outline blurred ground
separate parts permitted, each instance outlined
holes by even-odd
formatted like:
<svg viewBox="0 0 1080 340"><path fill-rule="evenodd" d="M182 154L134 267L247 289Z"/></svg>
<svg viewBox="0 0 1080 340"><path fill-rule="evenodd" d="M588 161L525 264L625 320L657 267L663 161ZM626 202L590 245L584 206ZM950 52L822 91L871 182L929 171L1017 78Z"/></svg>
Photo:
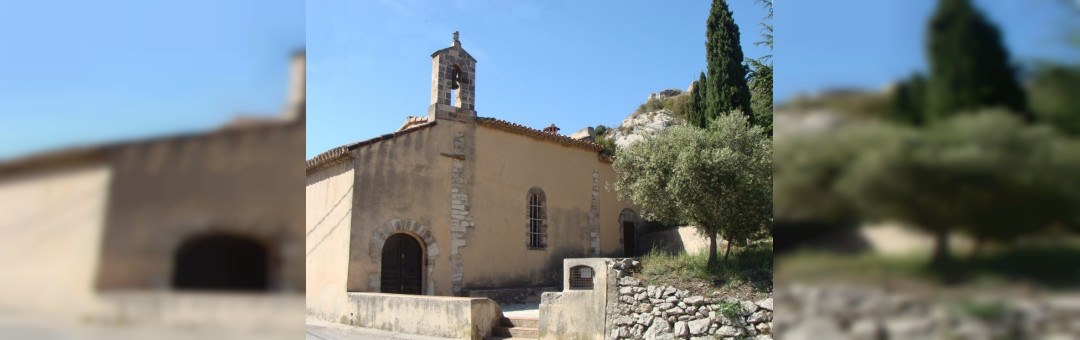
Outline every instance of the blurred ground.
<svg viewBox="0 0 1080 340"><path fill-rule="evenodd" d="M308 318L306 326L305 339L310 340L334 340L357 339L387 340L392 339L429 340L439 340L448 338L404 334L372 329L356 327L316 320Z"/></svg>
<svg viewBox="0 0 1080 340"><path fill-rule="evenodd" d="M31 316L0 311L0 339L53 340L120 340L153 339L168 340L237 339L262 339L273 340L298 339L301 329L287 330L278 327L272 331L258 332L234 330L208 329L182 329L144 324L132 325L109 325L81 323L60 318L51 318L47 316Z"/></svg>

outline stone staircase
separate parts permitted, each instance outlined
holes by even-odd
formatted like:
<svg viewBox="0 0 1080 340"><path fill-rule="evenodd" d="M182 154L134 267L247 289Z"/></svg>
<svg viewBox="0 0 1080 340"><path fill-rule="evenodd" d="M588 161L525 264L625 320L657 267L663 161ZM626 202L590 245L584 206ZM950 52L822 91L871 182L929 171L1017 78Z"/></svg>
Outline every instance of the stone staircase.
<svg viewBox="0 0 1080 340"><path fill-rule="evenodd" d="M493 327L492 336L485 337L484 340L517 339L538 339L538 318L528 317L505 317L501 319L499 326Z"/></svg>

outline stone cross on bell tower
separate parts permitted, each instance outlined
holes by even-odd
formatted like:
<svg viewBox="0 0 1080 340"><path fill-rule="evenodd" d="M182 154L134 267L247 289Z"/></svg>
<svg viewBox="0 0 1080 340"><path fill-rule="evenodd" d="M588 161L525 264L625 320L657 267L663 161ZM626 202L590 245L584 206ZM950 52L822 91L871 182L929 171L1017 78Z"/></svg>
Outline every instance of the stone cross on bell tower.
<svg viewBox="0 0 1080 340"><path fill-rule="evenodd" d="M429 117L436 119L448 119L468 121L476 117L475 106L475 74L476 60L461 47L458 32L454 31L451 46L437 51L432 54L432 73L431 104L428 110Z"/></svg>

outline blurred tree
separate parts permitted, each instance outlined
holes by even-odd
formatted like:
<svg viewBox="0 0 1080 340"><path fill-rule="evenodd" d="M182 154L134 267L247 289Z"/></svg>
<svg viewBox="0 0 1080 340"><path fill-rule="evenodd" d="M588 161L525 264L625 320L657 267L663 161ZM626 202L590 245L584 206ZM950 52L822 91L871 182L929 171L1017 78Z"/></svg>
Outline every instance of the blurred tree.
<svg viewBox="0 0 1080 340"><path fill-rule="evenodd" d="M1008 53L1002 43L998 29L991 23L967 0L940 0L930 21L928 38L929 76L927 87L927 122L932 122L962 112L969 112L987 107L1000 107L1012 110L1029 122L1032 117L1027 111L1025 96L1009 63Z"/></svg>
<svg viewBox="0 0 1080 340"><path fill-rule="evenodd" d="M617 175L614 187L619 193L620 199L628 199L642 208L643 217L656 221L687 221L697 225L710 240L708 266L717 267L717 236L721 235L729 243L724 256L726 262L732 243L740 242L762 230L772 221L772 142L761 127L751 126L742 113L732 112L712 120L710 129L703 129L692 126L680 126L666 130L655 136L633 144L621 150L613 165Z"/></svg>
<svg viewBox="0 0 1080 340"><path fill-rule="evenodd" d="M1040 64L1027 83L1028 92L1031 99L1031 109L1037 121L1043 122L1054 126L1066 133L1075 136L1080 136L1080 94L1080 65L1070 67L1062 65L1048 64Z"/></svg>
<svg viewBox="0 0 1080 340"><path fill-rule="evenodd" d="M863 144L856 159L846 168L834 187L864 218L898 220L932 234L935 238L932 265L951 263L948 237L951 231L967 232L979 240L1011 241L1022 235L1037 232L1053 224L1068 223L1077 216L1074 207L1080 204L1080 178L1080 157L1072 154L1071 141L1042 126L1029 126L1011 113L996 110L974 114L959 115L922 130L904 126L884 124L875 134L876 142Z"/></svg>
<svg viewBox="0 0 1080 340"><path fill-rule="evenodd" d="M750 104L750 92L747 82L747 67L743 64L744 56L741 48L739 29L725 0L713 0L710 13L706 23L706 54L708 74L706 80L708 84L703 88L705 95L707 120L711 120L720 115L735 111L744 112L751 124L756 124Z"/></svg>
<svg viewBox="0 0 1080 340"><path fill-rule="evenodd" d="M1080 172L1080 156L1068 154L1066 139L1046 126L1029 126L1011 113L1000 110L992 110L970 115L959 116L929 128L924 134L927 150L922 150L920 160L938 173L953 179L940 190L954 192L958 229L976 238L976 252L985 241L1011 242L1023 235L1035 233L1070 219L1077 204L1076 174Z"/></svg>
<svg viewBox="0 0 1080 340"><path fill-rule="evenodd" d="M594 129L594 134L597 138L598 139L601 137L605 136L608 130L609 129L605 126L601 124L602 125L597 125Z"/></svg>
<svg viewBox="0 0 1080 340"><path fill-rule="evenodd" d="M908 124L917 126L922 125L924 117L926 116L926 80L920 73L916 73L905 79L898 84L889 98L888 110L886 117L888 120L903 124Z"/></svg>

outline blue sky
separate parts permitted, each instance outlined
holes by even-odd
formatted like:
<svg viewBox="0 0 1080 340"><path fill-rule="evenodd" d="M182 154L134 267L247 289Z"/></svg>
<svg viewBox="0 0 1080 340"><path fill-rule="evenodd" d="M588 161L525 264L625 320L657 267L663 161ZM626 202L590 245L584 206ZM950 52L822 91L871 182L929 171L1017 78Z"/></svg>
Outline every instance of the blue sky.
<svg viewBox="0 0 1080 340"><path fill-rule="evenodd" d="M430 103L431 52L450 46L452 32L459 31L462 47L477 59L476 106L479 116L499 118L538 129L553 123L567 133L598 124L615 125L636 109L650 93L669 88L685 89L705 68L705 23L712 1L545 1L533 0L511 1L462 0L448 1L366 1L322 0L307 3L308 83L307 158L334 147L394 131L410 116L424 116ZM745 57L758 57L769 52L752 44L761 40L759 23L766 11L752 0L729 1L740 30Z"/></svg>
<svg viewBox="0 0 1080 340"><path fill-rule="evenodd" d="M284 106L289 55L305 44L304 0L263 1L259 0L199 0L177 1L107 0L103 1L6 1L0 4L0 114L0 160L51 149L216 128L235 114L278 114Z"/></svg>
<svg viewBox="0 0 1080 340"><path fill-rule="evenodd" d="M846 0L822 1L784 1L777 5L775 16L775 74L774 97L777 104L792 98L799 93L812 93L825 89L841 87L854 88L881 89L893 81L926 69L924 42L927 22L938 0L900 0L886 1ZM1037 59L1046 59L1069 62L1080 62L1080 48L1066 44L1066 27L1077 27L1080 22L1080 1L1072 0L975 0L976 4L1001 30L1014 62L1020 63Z"/></svg>

